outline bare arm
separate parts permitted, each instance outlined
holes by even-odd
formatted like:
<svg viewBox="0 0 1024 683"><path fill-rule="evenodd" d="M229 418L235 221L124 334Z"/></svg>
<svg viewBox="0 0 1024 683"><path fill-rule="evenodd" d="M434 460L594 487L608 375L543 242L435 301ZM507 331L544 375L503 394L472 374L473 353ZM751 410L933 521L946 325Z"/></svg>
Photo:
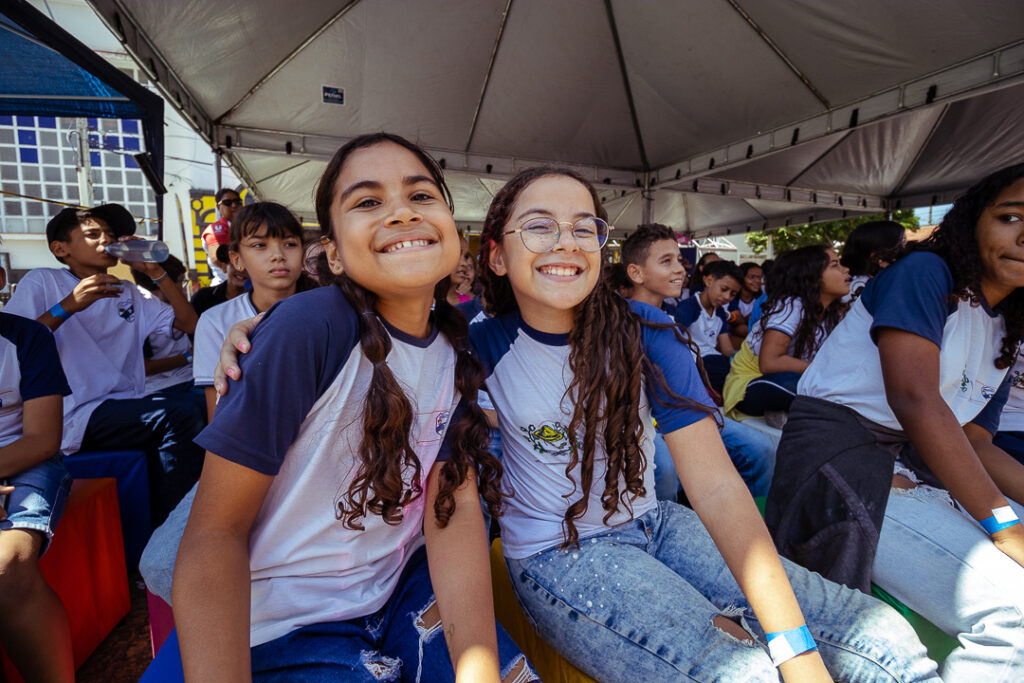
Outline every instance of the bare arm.
<svg viewBox="0 0 1024 683"><path fill-rule="evenodd" d="M717 346L720 353L727 358L735 354L736 350L731 343L730 335L727 333L723 333L718 336Z"/></svg>
<svg viewBox="0 0 1024 683"><path fill-rule="evenodd" d="M59 395L49 395L28 400L23 403L23 414L22 437L0 449L0 478L6 478L35 466L53 456L60 450L62 436L63 398Z"/></svg>
<svg viewBox="0 0 1024 683"><path fill-rule="evenodd" d="M166 358L154 359L145 359L145 375L150 375L157 374L178 368L187 364L187 360L184 355L180 354Z"/></svg>
<svg viewBox="0 0 1024 683"><path fill-rule="evenodd" d="M887 400L897 419L927 465L960 504L978 521L991 517L993 509L1007 505L1006 498L987 470L964 430L941 396L939 389L939 347L934 343L913 333L891 328L882 328L878 334L878 344ZM1018 523L991 536L998 548L1024 566L1024 527ZM986 458L999 474L1003 471L998 458L986 452Z"/></svg>
<svg viewBox="0 0 1024 683"><path fill-rule="evenodd" d="M710 535L766 632L784 631L800 627L805 621L773 543L747 488L730 461L713 419L707 418L664 436L687 496ZM809 651L783 663L779 669L786 681L831 680L818 653Z"/></svg>
<svg viewBox="0 0 1024 683"><path fill-rule="evenodd" d="M765 332L760 351L758 355L759 367L762 373L767 374L781 372L792 372L803 373L810 363L787 354L792 337L778 330L770 330Z"/></svg>
<svg viewBox="0 0 1024 683"><path fill-rule="evenodd" d="M59 304L69 316L82 311L101 298L119 298L123 283L113 275L103 273L84 278L76 285L72 292L59 302L54 302ZM38 317L37 321L45 325L52 331L56 331L66 319L55 316L47 310Z"/></svg>
<svg viewBox="0 0 1024 683"><path fill-rule="evenodd" d="M444 529L438 527L434 513L440 467L439 462L431 470L427 484L424 529L431 579L457 681L499 681L500 676L487 539L474 473L469 471L465 482L455 493L456 508Z"/></svg>
<svg viewBox="0 0 1024 683"><path fill-rule="evenodd" d="M188 523L179 548L173 583L173 605L186 681L251 681L249 641L250 609L250 569L248 547L249 534L273 478L228 461L208 452Z"/></svg>
<svg viewBox="0 0 1024 683"><path fill-rule="evenodd" d="M979 458L983 466L1002 493L1012 500L1019 502L1024 499L1024 466L1014 458L993 443L993 435L982 427L973 423L966 424L963 429L972 447Z"/></svg>

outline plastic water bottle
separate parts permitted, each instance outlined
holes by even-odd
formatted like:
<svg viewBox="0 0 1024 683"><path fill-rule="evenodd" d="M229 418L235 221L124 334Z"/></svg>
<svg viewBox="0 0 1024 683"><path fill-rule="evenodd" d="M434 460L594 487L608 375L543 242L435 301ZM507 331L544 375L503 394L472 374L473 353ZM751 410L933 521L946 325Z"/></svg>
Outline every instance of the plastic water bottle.
<svg viewBox="0 0 1024 683"><path fill-rule="evenodd" d="M155 240L139 240L129 240L111 243L104 249L112 256L130 262L135 261L161 263L169 257L169 247L161 241Z"/></svg>

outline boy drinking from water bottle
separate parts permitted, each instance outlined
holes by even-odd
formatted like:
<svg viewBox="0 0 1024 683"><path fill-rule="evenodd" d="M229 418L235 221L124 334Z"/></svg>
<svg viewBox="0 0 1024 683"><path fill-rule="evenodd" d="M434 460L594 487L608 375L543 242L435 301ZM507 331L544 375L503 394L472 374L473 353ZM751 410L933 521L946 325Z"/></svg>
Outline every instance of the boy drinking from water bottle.
<svg viewBox="0 0 1024 683"><path fill-rule="evenodd" d="M151 507L154 524L162 520L198 478L204 452L191 442L205 423L203 412L190 400L167 397L145 397L144 340L155 331L178 335L194 332L197 317L181 290L158 263L128 262L130 266L149 276L165 296L167 304L106 272L118 261L106 251L109 244L134 239L135 223L130 213L118 204L106 204L87 210L63 209L48 222L46 232L50 250L66 268L38 268L24 275L5 311L41 322L53 331L72 394L64 398L64 431L61 449L67 455L83 450L145 449L150 473Z"/></svg>

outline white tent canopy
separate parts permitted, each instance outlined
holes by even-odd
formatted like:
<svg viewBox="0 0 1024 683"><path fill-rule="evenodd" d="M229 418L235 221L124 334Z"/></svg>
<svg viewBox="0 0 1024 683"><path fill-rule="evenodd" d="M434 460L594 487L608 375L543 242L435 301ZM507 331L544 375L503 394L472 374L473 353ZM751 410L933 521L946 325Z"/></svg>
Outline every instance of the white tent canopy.
<svg viewBox="0 0 1024 683"><path fill-rule="evenodd" d="M320 0L90 0L154 81L260 198L278 200L311 221L313 189L326 161L342 142L360 133L387 129L419 142L448 168L459 221L480 221L495 189L516 170L539 163L571 164L599 184L618 226L629 227L647 217L699 236L760 229L860 213L945 203L979 176L1024 158L1024 6L1019 0L690 0L359 0L331 3Z"/></svg>

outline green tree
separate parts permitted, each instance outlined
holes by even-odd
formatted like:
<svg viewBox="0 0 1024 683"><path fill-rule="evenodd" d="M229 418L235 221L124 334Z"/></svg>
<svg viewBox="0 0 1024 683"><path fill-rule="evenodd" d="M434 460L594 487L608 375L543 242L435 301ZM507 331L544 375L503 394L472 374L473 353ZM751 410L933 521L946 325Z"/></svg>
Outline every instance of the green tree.
<svg viewBox="0 0 1024 683"><path fill-rule="evenodd" d="M878 214L834 221L785 227L749 234L746 238L747 244L756 253L760 254L767 250L769 236L771 236L776 253L814 244L829 244L838 249L845 241L854 228L863 223L886 219L886 215ZM900 210L892 213L891 220L901 224L913 231L919 227L919 220L912 210Z"/></svg>

